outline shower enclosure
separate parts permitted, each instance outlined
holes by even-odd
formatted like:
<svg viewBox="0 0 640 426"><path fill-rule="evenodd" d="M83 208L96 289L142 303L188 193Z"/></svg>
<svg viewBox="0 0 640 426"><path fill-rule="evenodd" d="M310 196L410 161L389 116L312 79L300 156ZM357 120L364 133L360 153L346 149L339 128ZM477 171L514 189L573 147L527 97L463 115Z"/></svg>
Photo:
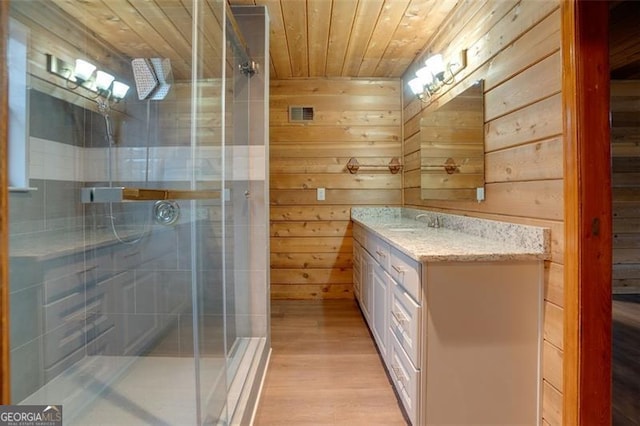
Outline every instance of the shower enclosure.
<svg viewBox="0 0 640 426"><path fill-rule="evenodd" d="M264 6L230 7L222 0L129 0L125 1L11 0L8 48L10 123L10 283L11 395L13 404L62 405L64 424L179 425L183 424L249 424L269 353L268 268L268 130L268 19Z"/></svg>

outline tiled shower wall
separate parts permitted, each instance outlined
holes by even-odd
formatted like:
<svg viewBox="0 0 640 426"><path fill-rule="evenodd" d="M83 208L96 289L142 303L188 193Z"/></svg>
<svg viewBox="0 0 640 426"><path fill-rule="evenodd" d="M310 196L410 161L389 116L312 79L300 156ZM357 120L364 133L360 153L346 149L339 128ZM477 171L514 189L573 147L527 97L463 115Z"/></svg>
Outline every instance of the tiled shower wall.
<svg viewBox="0 0 640 426"><path fill-rule="evenodd" d="M81 148L98 135L91 134L91 112L31 89L29 98L30 112L30 149L29 153L31 174L30 186L38 189L30 192L10 194L10 281L12 385L13 402L18 402L41 386L45 380L44 368L45 362L44 323L46 315L43 307L45 300L45 281L62 279L74 271L73 265L84 260L82 254L63 257L52 263L49 271L45 271L42 263L28 256L22 256L22 250L31 253L43 247L48 236L59 235L58 240L67 238L67 232L81 230L84 224L83 209L79 201L79 190L82 185Z"/></svg>
<svg viewBox="0 0 640 426"><path fill-rule="evenodd" d="M12 397L18 403L87 355L134 355L146 349L156 334L168 329L173 330L155 351L156 355L185 356L193 355L190 307L190 273L188 220L173 228L156 228L136 247L115 243L108 218L111 213L105 205L91 206L80 204L80 187L107 182L107 141L103 116L34 90L30 90L30 185L38 190L10 195L10 245ZM184 153L188 148L167 146L150 150L150 182L145 182L146 148L131 146L132 142L140 143L140 126L127 125L135 116L113 121L118 146L112 148L114 181L120 184L128 182L135 185L162 186L161 179L174 180L172 186L181 188L177 173L182 173L182 181L189 164ZM126 233L126 223L150 224L150 203L114 205L117 229ZM210 253L219 252L215 236L207 242ZM111 241L108 246L93 244L103 238ZM206 154L219 156L219 151L212 148ZM131 113L137 112L134 103ZM167 164L171 167L153 167Z"/></svg>
<svg viewBox="0 0 640 426"><path fill-rule="evenodd" d="M82 186L107 184L108 149L104 119L101 115L35 90L30 90L30 184L36 191L10 194L10 234L12 386L14 403L20 402L65 369L85 356L99 353L123 355L127 345L100 342L92 336L105 330L89 327L89 318L106 312L112 324L128 321L130 328L140 332L155 327L171 330L153 351L156 355L179 356L194 355L190 310L189 240L178 230L153 233L140 251L131 248L78 250L76 245L90 243L102 229L109 231L108 211L104 207L80 204L79 193ZM157 117L157 108L172 108L170 101L149 106L143 103L127 105L128 115L113 114L116 146L111 148L114 182L123 185L181 188L189 185L185 178L194 169L197 181L219 185L222 154L227 158L226 170L233 201L227 213L243 219L234 221L227 238L243 237L230 243L236 259L243 259L245 267L233 269L235 294L228 302L233 305L236 337L264 337L268 335L269 254L268 223L268 109L263 101L268 95L268 36L265 7L236 7L234 12L259 70L244 88L240 86L234 100L234 119L248 111L247 121L234 121L233 136L224 153L217 146L200 146L194 165L188 141L170 139L171 134L160 137L158 128L138 121L135 117L146 117L147 107L152 108L151 117ZM73 296L87 302L100 300L101 305L91 310L86 304L82 326L93 331L78 335L82 350L66 351L51 343L74 334L77 326L51 320L51 307L80 289L84 289L83 296ZM221 217L209 214L207 228L213 235L202 244L203 259L215 272L206 278L208 289L205 297L221 298L220 249L222 241L217 229ZM107 299L113 294L100 290L104 282L127 293L129 300L148 301L151 291L157 306L147 306L142 303L114 309ZM66 243L77 248L44 262L24 253L42 253ZM222 331L218 312L212 314L203 326L219 335ZM147 214L149 206L138 208L128 205L123 212L116 205L116 216ZM244 189L250 192L250 204L244 201ZM51 290L65 285L67 294ZM184 203L183 216L188 219L188 203ZM128 350L144 350L132 343ZM219 352L221 347L212 347L211 352ZM209 341L220 340L220 336L213 336Z"/></svg>
<svg viewBox="0 0 640 426"><path fill-rule="evenodd" d="M269 277L269 219L268 165L268 149L269 145L268 116L269 82L269 60L268 55L269 37L267 12L265 6L233 6L232 10L248 48L251 59L257 63L258 70L249 80L247 85L239 86L240 93L236 93L234 107L237 115L248 114L247 121L235 121L233 150L234 166L233 184L247 187L250 197L248 220L241 233L245 235L247 247L235 247L235 256L245 257L249 255L246 269L236 271L236 280L248 283L248 286L236 287L236 312L239 336L264 337L268 335Z"/></svg>

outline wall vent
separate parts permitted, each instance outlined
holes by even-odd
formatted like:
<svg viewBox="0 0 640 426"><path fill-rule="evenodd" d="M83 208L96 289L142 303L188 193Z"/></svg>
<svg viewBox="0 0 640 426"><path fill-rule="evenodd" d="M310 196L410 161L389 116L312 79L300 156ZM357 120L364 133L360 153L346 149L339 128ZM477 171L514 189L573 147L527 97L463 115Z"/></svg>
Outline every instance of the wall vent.
<svg viewBox="0 0 640 426"><path fill-rule="evenodd" d="M313 121L314 117L314 108L310 106L289 106L289 122L304 122Z"/></svg>

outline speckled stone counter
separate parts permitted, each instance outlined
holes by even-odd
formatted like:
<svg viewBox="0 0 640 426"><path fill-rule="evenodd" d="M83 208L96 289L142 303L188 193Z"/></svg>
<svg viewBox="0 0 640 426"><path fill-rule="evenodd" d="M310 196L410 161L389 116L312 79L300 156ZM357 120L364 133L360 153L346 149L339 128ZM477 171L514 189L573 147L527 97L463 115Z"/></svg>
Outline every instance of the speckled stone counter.
<svg viewBox="0 0 640 426"><path fill-rule="evenodd" d="M550 229L530 226L416 209L393 207L359 207L351 209L351 219L385 240L412 258L420 262L439 261L487 261L548 259L550 251ZM434 227L437 221L438 227Z"/></svg>
<svg viewBox="0 0 640 426"><path fill-rule="evenodd" d="M110 228L103 229L91 230L77 229L73 230L44 232L12 236L10 240L10 258L29 258L38 261L44 261L93 249L104 247L119 243ZM119 237L127 240L136 238L143 233L145 229L128 229L119 231ZM161 228L153 226L154 232L165 232Z"/></svg>

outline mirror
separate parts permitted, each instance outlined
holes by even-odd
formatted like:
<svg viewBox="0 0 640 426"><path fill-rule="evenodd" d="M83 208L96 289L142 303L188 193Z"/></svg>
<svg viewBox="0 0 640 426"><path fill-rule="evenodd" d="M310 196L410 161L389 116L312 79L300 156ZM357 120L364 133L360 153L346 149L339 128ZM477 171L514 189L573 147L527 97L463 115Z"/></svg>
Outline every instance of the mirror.
<svg viewBox="0 0 640 426"><path fill-rule="evenodd" d="M446 103L435 108L428 108L423 111L420 126L421 186L421 199L426 200L484 200L484 119L483 96L483 81L480 80Z"/></svg>

